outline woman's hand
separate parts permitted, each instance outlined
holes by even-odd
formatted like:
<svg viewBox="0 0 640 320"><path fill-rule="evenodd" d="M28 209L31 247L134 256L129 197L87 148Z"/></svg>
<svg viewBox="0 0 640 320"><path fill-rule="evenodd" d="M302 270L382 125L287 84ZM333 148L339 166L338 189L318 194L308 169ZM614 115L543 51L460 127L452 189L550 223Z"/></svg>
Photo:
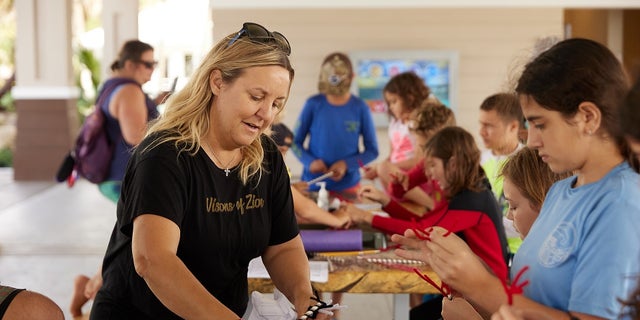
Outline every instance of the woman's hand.
<svg viewBox="0 0 640 320"><path fill-rule="evenodd" d="M308 187L309 189L309 184L305 181L299 181L291 183L292 188L293 187L306 197L309 197L309 192Z"/></svg>
<svg viewBox="0 0 640 320"><path fill-rule="evenodd" d="M352 223L358 224L362 223L366 223L370 225L372 221L373 215L371 212L361 209L351 204L346 204L341 206L341 207L348 215Z"/></svg>
<svg viewBox="0 0 640 320"><path fill-rule="evenodd" d="M361 188L358 197L368 199L379 203L383 206L384 206L388 205L390 201L390 197L383 192L375 188L374 186L370 185L366 185Z"/></svg>
<svg viewBox="0 0 640 320"><path fill-rule="evenodd" d="M339 221L340 222L338 226L334 226L334 228L339 229L348 229L351 225L352 220L351 219L348 212L347 211L346 207L342 206L341 207L332 213Z"/></svg>
<svg viewBox="0 0 640 320"><path fill-rule="evenodd" d="M165 100L174 92L168 91L162 91L164 92L160 92L154 99L154 103L157 105L159 105L165 102Z"/></svg>

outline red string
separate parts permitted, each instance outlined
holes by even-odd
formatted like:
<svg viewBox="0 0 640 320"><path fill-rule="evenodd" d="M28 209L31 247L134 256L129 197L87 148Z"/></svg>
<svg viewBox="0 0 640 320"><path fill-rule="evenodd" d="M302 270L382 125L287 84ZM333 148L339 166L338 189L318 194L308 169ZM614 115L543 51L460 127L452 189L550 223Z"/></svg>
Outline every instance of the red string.
<svg viewBox="0 0 640 320"><path fill-rule="evenodd" d="M529 266L524 266L516 275L514 279L509 286L503 278L502 283L503 287L508 298L508 304L511 305L513 304L513 296L517 294L522 294L525 286L529 284L529 280L519 283L522 276L529 268Z"/></svg>
<svg viewBox="0 0 640 320"><path fill-rule="evenodd" d="M414 233L418 239L423 240L430 241L430 233L432 230L432 228L431 227L428 231L424 231L421 229L419 229L415 227L410 229L414 232Z"/></svg>
<svg viewBox="0 0 640 320"><path fill-rule="evenodd" d="M439 291L442 295L446 297L450 300L452 300L452 292L449 286L443 282L439 285L432 280L428 275L424 274L419 270L416 267L412 270L417 274L425 281L431 285Z"/></svg>
<svg viewBox="0 0 640 320"><path fill-rule="evenodd" d="M415 225L411 229L414 233L418 239L430 241L430 234L433 230L433 226L428 229L422 230L420 225L414 220L416 219L412 219L412 223ZM451 229L454 229L458 222L458 219L455 219L452 224L449 228L445 228L448 230L447 231L442 237L446 237L453 233Z"/></svg>

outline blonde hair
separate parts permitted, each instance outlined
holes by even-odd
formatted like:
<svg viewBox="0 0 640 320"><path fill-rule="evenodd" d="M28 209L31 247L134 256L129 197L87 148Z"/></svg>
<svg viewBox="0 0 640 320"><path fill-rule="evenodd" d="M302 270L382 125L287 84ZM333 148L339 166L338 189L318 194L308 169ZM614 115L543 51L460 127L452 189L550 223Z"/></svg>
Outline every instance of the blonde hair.
<svg viewBox="0 0 640 320"><path fill-rule="evenodd" d="M501 169L499 175L511 181L525 198L529 201L533 209L540 210L542 204L551 185L557 181L571 176L571 173L563 173L559 174L552 172L548 165L542 161L535 150L527 147L524 147L512 156L510 156Z"/></svg>
<svg viewBox="0 0 640 320"><path fill-rule="evenodd" d="M152 148L163 143L173 141L179 152L187 152L191 155L195 155L201 147L203 138L209 130L209 123L210 111L214 96L210 87L210 75L215 70L219 70L225 83L230 84L238 78L243 75L245 69L259 66L280 66L289 71L290 77L289 91L294 77L294 71L291 65L287 54L279 48L276 43L264 43L251 40L247 37L240 37L229 45L229 41L237 34L233 33L220 40L208 53L183 89L175 93L167 100L165 112L153 123L145 136L158 135L148 148ZM264 152L260 139L267 134L263 133L249 145L242 148L243 157L240 164L239 177L245 186L251 177L257 176L257 182L266 170L263 166Z"/></svg>
<svg viewBox="0 0 640 320"><path fill-rule="evenodd" d="M409 122L409 130L426 138L430 137L436 132L442 128L456 125L456 121L455 116L452 110L448 108L439 101L430 99L426 99L422 103L419 108L412 112L412 118Z"/></svg>

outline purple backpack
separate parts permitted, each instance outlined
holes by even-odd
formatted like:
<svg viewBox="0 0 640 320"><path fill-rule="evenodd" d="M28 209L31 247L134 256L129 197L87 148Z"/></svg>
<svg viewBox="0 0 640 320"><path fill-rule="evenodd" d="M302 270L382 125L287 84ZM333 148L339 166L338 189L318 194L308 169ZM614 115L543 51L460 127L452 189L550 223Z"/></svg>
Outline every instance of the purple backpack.
<svg viewBox="0 0 640 320"><path fill-rule="evenodd" d="M99 94L96 102L91 113L87 115L81 127L73 149L66 157L57 174L56 179L59 183L67 179L71 187L75 178L74 171L92 183L101 183L108 177L114 147L108 136L106 128L106 117L101 107L104 102L111 94L115 88L123 84L130 83L138 83L132 79L119 78L110 82L108 87L103 87Z"/></svg>

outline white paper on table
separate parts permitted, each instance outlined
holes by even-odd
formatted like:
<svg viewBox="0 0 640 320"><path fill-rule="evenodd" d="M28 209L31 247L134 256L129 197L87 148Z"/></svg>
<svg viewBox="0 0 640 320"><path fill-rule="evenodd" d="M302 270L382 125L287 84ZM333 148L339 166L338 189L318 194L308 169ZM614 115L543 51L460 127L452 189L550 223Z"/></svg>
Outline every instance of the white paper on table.
<svg viewBox="0 0 640 320"><path fill-rule="evenodd" d="M362 210L373 211L375 210L376 211L383 209L382 208L381 204L376 202L370 202L366 203L358 203L354 204L354 206Z"/></svg>
<svg viewBox="0 0 640 320"><path fill-rule="evenodd" d="M313 282L325 283L328 282L328 276L329 270L327 261L309 261L310 273L310 280ZM260 256L251 260L248 267L248 278L270 278L270 277L262 260Z"/></svg>

